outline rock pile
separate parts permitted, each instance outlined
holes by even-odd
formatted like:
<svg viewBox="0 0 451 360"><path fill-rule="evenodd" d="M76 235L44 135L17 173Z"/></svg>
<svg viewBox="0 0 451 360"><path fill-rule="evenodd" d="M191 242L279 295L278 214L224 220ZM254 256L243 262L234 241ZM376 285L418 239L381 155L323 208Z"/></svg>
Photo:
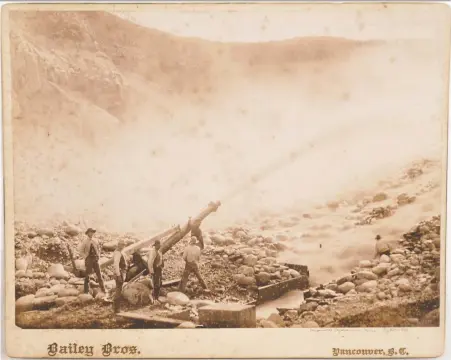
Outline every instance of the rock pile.
<svg viewBox="0 0 451 360"><path fill-rule="evenodd" d="M210 259L213 268L222 268L227 267L233 270L233 279L236 284L243 287L253 287L266 285L293 278L302 275L297 271L289 268L279 263L276 258L279 252L287 247L281 242L286 238L281 233L278 238L258 236L252 234L245 229L240 228L238 229L230 229L224 234L212 233L210 235L212 246L206 249L205 253Z"/></svg>
<svg viewBox="0 0 451 360"><path fill-rule="evenodd" d="M376 306L387 301L401 301L416 298L432 298L438 296L439 289L438 284L440 280L440 216L435 216L431 220L423 222L405 234L399 242L399 247L393 250L390 256L383 255L377 259L360 261L359 266L353 269L351 273L327 284L312 288L304 292L305 302L301 304L299 308L288 311L284 310L278 315L283 319L283 323L267 319L259 326L270 327L267 321L271 321L278 326L296 327L315 326L333 326L334 321L342 316L342 308L348 311L351 307L356 311L363 311L370 306Z"/></svg>

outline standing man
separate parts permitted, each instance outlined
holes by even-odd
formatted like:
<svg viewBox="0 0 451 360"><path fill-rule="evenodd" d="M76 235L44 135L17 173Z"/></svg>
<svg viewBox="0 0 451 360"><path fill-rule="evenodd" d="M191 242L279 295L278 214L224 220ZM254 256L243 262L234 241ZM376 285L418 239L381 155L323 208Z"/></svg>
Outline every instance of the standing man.
<svg viewBox="0 0 451 360"><path fill-rule="evenodd" d="M183 259L185 262L185 267L180 284L179 291L184 292L188 281L189 275L192 273L194 273L198 279L201 285L204 289L208 289L208 288L199 271L198 263L200 259L201 251L204 247L203 241L199 241L199 245L197 236L191 236L190 244L185 250L183 255ZM201 231L198 228L194 231Z"/></svg>
<svg viewBox="0 0 451 360"><path fill-rule="evenodd" d="M93 236L95 234L96 230L92 228L88 228L85 233L87 237L81 244L80 249L80 255L84 258L86 271L84 285L84 292L89 294L89 275L94 271L96 274L101 290L105 293L105 289L103 280L99 264L100 254L100 250L98 242Z"/></svg>
<svg viewBox="0 0 451 360"><path fill-rule="evenodd" d="M382 240L380 235L377 235L375 239L376 239L375 252L375 258L385 255L389 256L391 252L391 248L390 244L386 241L384 241Z"/></svg>
<svg viewBox="0 0 451 360"><path fill-rule="evenodd" d="M126 275L127 265L127 260L125 255L122 251L125 246L125 241L122 239L120 239L116 248L113 255L113 265L115 277L116 287L115 295L113 301L113 309L116 314L120 311L120 301L122 290L123 285Z"/></svg>
<svg viewBox="0 0 451 360"><path fill-rule="evenodd" d="M162 270L164 266L163 255L161 249L161 244L160 240L156 240L153 246L150 250L148 256L148 270L152 280L153 286L153 291L154 299L157 300L160 294L160 290L162 282Z"/></svg>

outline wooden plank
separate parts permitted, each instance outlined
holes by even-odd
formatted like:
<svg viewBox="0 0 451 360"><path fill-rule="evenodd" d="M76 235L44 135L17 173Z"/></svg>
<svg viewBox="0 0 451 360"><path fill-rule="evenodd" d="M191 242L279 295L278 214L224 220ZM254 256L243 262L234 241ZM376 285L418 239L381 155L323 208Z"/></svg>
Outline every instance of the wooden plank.
<svg viewBox="0 0 451 360"><path fill-rule="evenodd" d="M163 281L161 286L164 287L174 286L178 285L181 281L181 279L173 279L171 280Z"/></svg>
<svg viewBox="0 0 451 360"><path fill-rule="evenodd" d="M137 320L155 324L167 325L171 325L175 327L186 321L182 320L179 320L171 318L167 318L162 316L154 315L148 315L140 313L128 312L121 312L115 315L131 320Z"/></svg>
<svg viewBox="0 0 451 360"><path fill-rule="evenodd" d="M179 227L177 226L176 226L158 234L149 239L143 240L124 248L123 251L126 254L131 254L143 247L144 247L153 243L157 240L160 240L165 237L172 235L178 231ZM102 269L109 266L113 264L113 260L112 258L110 259L101 261L100 264L100 268Z"/></svg>
<svg viewBox="0 0 451 360"><path fill-rule="evenodd" d="M285 293L291 290L303 289L308 286L308 277L304 276L299 277L283 281L278 283L265 286L258 288L258 294L257 303L261 304L266 301L277 299Z"/></svg>

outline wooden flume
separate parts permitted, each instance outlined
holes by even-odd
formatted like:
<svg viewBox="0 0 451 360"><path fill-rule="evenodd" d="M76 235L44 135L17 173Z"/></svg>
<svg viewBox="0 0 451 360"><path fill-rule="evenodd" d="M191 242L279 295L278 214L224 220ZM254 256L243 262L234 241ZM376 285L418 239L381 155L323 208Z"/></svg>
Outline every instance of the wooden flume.
<svg viewBox="0 0 451 360"><path fill-rule="evenodd" d="M161 239L173 234L176 233L179 226L175 226L160 233L152 237L153 238L143 240L131 245L124 248L123 251L126 254L131 254L143 247L147 246L153 243L157 240L161 240ZM113 264L113 259L107 259L109 260L104 260L100 262L100 267L101 269L109 266Z"/></svg>
<svg viewBox="0 0 451 360"><path fill-rule="evenodd" d="M186 236L191 230L192 223L200 223L209 215L217 210L221 204L218 200L217 202L210 202L207 207L201 210L196 216L191 218L182 226L178 225L156 235L149 239L143 240L124 248L123 251L126 254L131 254L144 247L153 244L157 240L161 240L161 251L165 253ZM107 267L114 262L111 258L100 263L100 267L103 268Z"/></svg>

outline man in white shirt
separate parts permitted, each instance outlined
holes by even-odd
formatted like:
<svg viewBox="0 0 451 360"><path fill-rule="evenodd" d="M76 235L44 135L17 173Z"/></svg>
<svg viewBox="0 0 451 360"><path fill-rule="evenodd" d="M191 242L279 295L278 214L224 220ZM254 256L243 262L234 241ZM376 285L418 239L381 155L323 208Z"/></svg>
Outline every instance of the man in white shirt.
<svg viewBox="0 0 451 360"><path fill-rule="evenodd" d="M179 288L179 291L184 292L188 281L189 275L192 273L194 273L198 279L201 285L205 289L207 289L207 286L200 273L198 265L200 258L201 253L201 249L198 245L197 237L192 235L189 246L185 250L183 256L185 263L185 267ZM203 249L203 244L201 241L201 245Z"/></svg>
<svg viewBox="0 0 451 360"><path fill-rule="evenodd" d="M160 240L156 240L153 247L150 250L148 256L148 270L153 284L154 296L155 300L159 300L158 299L160 292L162 281L162 270L164 266L163 255L161 249L161 245Z"/></svg>

